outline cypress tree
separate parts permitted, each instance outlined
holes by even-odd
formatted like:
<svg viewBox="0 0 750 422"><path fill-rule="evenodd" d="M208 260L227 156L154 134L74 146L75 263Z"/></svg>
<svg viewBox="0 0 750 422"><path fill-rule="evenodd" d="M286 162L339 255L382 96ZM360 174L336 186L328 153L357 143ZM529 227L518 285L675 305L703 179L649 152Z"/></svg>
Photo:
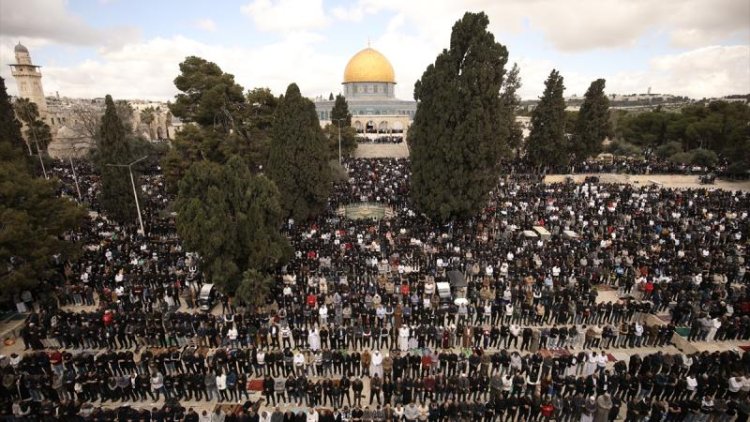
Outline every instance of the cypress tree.
<svg viewBox="0 0 750 422"><path fill-rule="evenodd" d="M502 121L502 103L499 96L503 81L508 54L507 49L496 41L487 28L490 19L483 13L466 13L452 28L450 47L438 56L434 64L429 65L415 86L414 97L418 103L416 113L408 135L412 165L411 194L415 206L429 217L439 220L471 217L485 205L489 191L496 185L500 170L498 163L506 149L507 134Z"/></svg>
<svg viewBox="0 0 750 422"><path fill-rule="evenodd" d="M558 71L553 69L545 83L545 90L531 116L531 131L526 145L528 157L535 165L546 166L555 166L566 165L569 159L570 144L565 134L565 124L566 120L565 109L563 78Z"/></svg>
<svg viewBox="0 0 750 422"><path fill-rule="evenodd" d="M102 118L97 139L97 146L96 159L102 178L102 190L100 198L101 206L108 216L121 223L132 223L136 221L137 215L137 210L133 195L129 171L126 167L114 167L109 164L127 165L133 158L130 143L126 136L126 130L119 116L114 101L108 94L105 98L105 112Z"/></svg>
<svg viewBox="0 0 750 422"><path fill-rule="evenodd" d="M335 102L331 112L331 119L334 125L338 125L339 124L343 127L347 127L351 126L351 121L352 115L349 113L348 104L344 96L340 94L338 94L335 99Z"/></svg>
<svg viewBox="0 0 750 422"><path fill-rule="evenodd" d="M321 211L326 203L331 186L332 175L328 160L327 141L321 129L314 104L308 99L302 97L298 86L293 83L288 86L285 94L281 99L274 117L268 166L268 175L276 184L281 194L281 201L286 215L298 220L302 220Z"/></svg>
<svg viewBox="0 0 750 422"><path fill-rule="evenodd" d="M511 69L507 74L503 82L503 88L500 96L502 105L501 108L501 118L505 127L504 129L507 133L507 148L517 149L521 146L523 139L523 131L520 123L516 121L516 115L515 110L520 104L520 98L517 93L521 86L521 79L519 73L520 71L518 66L515 62Z"/></svg>
<svg viewBox="0 0 750 422"><path fill-rule="evenodd" d="M586 93L576 121L573 147L574 151L579 159L584 159L601 151L601 142L611 133L611 127L609 119L609 99L604 93L605 83L605 79L597 79L591 83Z"/></svg>

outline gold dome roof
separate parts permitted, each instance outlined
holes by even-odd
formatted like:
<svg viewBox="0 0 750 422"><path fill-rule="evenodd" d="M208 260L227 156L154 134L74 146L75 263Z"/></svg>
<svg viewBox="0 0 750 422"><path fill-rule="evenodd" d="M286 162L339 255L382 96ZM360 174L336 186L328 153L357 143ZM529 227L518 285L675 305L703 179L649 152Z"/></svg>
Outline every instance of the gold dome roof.
<svg viewBox="0 0 750 422"><path fill-rule="evenodd" d="M395 83L395 74L392 66L386 57L379 52L369 47L362 50L353 56L348 63L345 69L344 76L344 83L361 82L378 82Z"/></svg>

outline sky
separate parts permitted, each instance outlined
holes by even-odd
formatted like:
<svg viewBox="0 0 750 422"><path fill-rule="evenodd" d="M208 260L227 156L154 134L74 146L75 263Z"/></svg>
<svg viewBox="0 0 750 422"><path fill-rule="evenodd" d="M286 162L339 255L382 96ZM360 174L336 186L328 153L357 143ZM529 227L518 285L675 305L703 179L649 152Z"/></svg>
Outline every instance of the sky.
<svg viewBox="0 0 750 422"><path fill-rule="evenodd" d="M391 60L397 79L396 95L403 99L412 99L414 83L449 43L452 25L467 11L484 11L489 16L491 33L509 50L509 64L518 63L523 84L519 93L523 99L535 99L543 93L544 81L554 67L565 77L566 96L582 96L593 79L606 78L606 93L623 94L653 92L701 98L750 93L750 1L744 0L265 0L1 0L0 5L0 76L5 78L10 95L17 91L8 64L15 62L13 47L19 41L29 48L34 63L42 67L45 94L92 99L110 94L117 99L171 100L177 92L173 82L185 57L195 55L216 63L246 89L265 86L280 95L289 83L296 82L305 96L313 97L340 92L344 68L350 57L369 44Z"/></svg>

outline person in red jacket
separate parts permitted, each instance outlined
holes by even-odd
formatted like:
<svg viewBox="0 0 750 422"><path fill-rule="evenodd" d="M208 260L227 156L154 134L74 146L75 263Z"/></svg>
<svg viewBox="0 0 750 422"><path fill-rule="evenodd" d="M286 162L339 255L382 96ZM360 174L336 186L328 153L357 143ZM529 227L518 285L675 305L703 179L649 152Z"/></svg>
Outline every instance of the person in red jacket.
<svg viewBox="0 0 750 422"><path fill-rule="evenodd" d="M541 406L541 413L544 419L544 420L549 421L552 417L554 415L554 411L555 409L553 404L548 400L550 399L545 399Z"/></svg>

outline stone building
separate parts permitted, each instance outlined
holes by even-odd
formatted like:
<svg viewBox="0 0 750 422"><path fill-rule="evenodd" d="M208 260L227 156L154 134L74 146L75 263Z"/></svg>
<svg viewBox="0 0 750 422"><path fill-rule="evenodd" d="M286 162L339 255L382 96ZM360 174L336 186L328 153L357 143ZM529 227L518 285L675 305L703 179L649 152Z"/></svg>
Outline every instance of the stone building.
<svg viewBox="0 0 750 422"><path fill-rule="evenodd" d="M40 113L40 118L51 128L52 140L48 147L48 154L54 158L66 158L70 156L83 156L96 144L94 139L100 121L105 109L104 98L80 99L55 96L45 97L42 84L40 67L32 63L28 49L19 43L15 48L16 63L10 65L17 85L18 97L27 98L36 104ZM181 122L170 113L166 103L140 100L131 100L117 106L123 111L120 116L135 135L150 141L164 141L173 139L175 134L181 127Z"/></svg>
<svg viewBox="0 0 750 422"><path fill-rule="evenodd" d="M342 93L346 98L352 118L352 125L360 135L372 139L382 136L405 136L416 110L416 101L399 100L395 96L395 88L396 82L394 69L388 59L375 49L369 47L360 51L351 58L345 68L343 78ZM322 127L335 122L331 122L331 111L335 102L327 99L316 99L315 104Z"/></svg>

